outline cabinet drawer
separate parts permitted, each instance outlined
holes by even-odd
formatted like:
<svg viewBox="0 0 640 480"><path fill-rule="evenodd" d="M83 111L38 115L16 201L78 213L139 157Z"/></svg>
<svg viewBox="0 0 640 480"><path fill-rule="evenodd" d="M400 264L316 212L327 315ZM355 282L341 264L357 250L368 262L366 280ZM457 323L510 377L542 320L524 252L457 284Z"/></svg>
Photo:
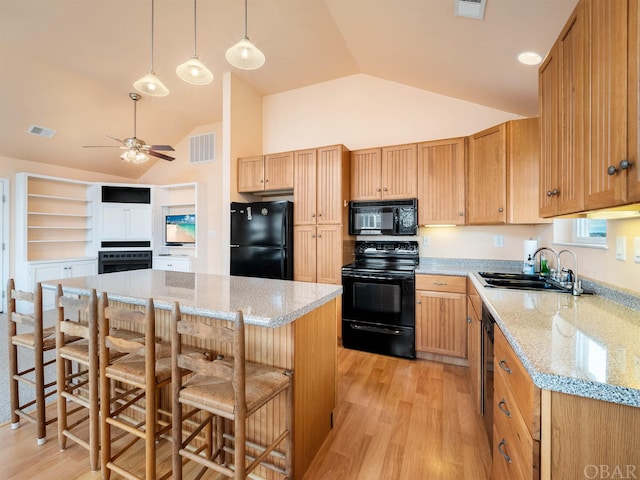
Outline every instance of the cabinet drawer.
<svg viewBox="0 0 640 480"><path fill-rule="evenodd" d="M497 419L494 424L493 435L493 455L492 480L540 480L540 475L539 460L540 442L531 439L527 433L526 436L530 440L529 451L525 453L521 445L511 431L508 424L504 425L503 419Z"/></svg>
<svg viewBox="0 0 640 480"><path fill-rule="evenodd" d="M499 328L495 328L494 353L494 383L503 385L505 390L509 392L515 403L517 408L525 422L532 437L540 441L540 389L534 385L531 379L508 342Z"/></svg>
<svg viewBox="0 0 640 480"><path fill-rule="evenodd" d="M416 286L416 290L439 291L455 293L466 293L466 277L460 276L430 275L417 274L415 280Z"/></svg>

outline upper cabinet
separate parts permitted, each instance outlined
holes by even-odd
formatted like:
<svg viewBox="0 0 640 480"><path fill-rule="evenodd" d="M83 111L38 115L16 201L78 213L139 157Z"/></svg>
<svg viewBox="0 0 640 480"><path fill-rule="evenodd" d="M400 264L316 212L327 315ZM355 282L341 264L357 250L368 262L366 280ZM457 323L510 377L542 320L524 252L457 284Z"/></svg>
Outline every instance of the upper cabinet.
<svg viewBox="0 0 640 480"><path fill-rule="evenodd" d="M238 192L243 193L271 193L290 192L293 188L293 151L283 153L252 157L238 159Z"/></svg>
<svg viewBox="0 0 640 480"><path fill-rule="evenodd" d="M421 143L417 145L419 225L435 225L439 224L462 225L466 224L465 209L465 138L446 139Z"/></svg>
<svg viewBox="0 0 640 480"><path fill-rule="evenodd" d="M505 224L507 220L507 191L506 124L503 123L475 134L469 137L469 154L467 174L468 188L467 206L468 224Z"/></svg>
<svg viewBox="0 0 640 480"><path fill-rule="evenodd" d="M539 71L542 154L541 171L540 216L551 216L617 206L640 201L640 176L637 165L638 149L638 0L614 0L608 1L580 0Z"/></svg>
<svg viewBox="0 0 640 480"><path fill-rule="evenodd" d="M351 152L351 200L373 200L417 198L418 191L417 174L417 144L408 144L387 147L361 150Z"/></svg>

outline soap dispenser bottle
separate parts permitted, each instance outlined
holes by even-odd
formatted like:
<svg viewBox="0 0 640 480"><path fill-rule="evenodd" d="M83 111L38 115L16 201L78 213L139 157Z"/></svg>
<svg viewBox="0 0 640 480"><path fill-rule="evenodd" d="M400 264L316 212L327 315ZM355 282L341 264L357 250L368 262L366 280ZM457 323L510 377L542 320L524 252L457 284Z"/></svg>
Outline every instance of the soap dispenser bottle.
<svg viewBox="0 0 640 480"><path fill-rule="evenodd" d="M529 275L534 275L534 262L530 254L529 253L527 261L525 262L524 269L523 273Z"/></svg>
<svg viewBox="0 0 640 480"><path fill-rule="evenodd" d="M545 258L544 253L540 253L540 274L543 276L548 276L549 274L549 270L546 257Z"/></svg>

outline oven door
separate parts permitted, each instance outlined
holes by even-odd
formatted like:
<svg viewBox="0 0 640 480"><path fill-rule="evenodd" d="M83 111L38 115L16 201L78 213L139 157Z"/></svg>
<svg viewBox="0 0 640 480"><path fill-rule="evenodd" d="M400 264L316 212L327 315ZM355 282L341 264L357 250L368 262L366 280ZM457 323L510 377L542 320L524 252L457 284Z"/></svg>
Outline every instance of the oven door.
<svg viewBox="0 0 640 480"><path fill-rule="evenodd" d="M342 275L343 291L343 319L381 324L393 327L398 326L415 327L415 275L411 272L392 272L366 273L355 270L350 272L343 271Z"/></svg>
<svg viewBox="0 0 640 480"><path fill-rule="evenodd" d="M342 334L344 347L368 352L407 358L416 358L415 345L415 282L413 273L394 274L383 272L373 274L354 271L350 272L343 271L343 311Z"/></svg>

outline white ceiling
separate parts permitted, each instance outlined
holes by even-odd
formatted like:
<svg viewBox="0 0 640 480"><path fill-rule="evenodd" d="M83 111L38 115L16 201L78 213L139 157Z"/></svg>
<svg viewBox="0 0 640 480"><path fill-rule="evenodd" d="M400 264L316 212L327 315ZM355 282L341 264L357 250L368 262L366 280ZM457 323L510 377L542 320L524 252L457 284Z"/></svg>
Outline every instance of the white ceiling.
<svg viewBox="0 0 640 480"><path fill-rule="evenodd" d="M488 0L483 22L454 16L454 0L249 0L248 35L268 58L261 69L248 72L231 68L225 61L225 50L243 37L243 0L199 0L198 5L197 55L216 75L212 84L198 87L186 84L175 75L175 67L193 55L193 0L155 0L154 70L171 92L163 98L144 97L138 105L137 136L152 144L177 144L196 126L222 121L221 75L230 69L265 96L358 73L362 73L525 116L537 116L537 67L526 67L516 62L516 54L527 49L546 54L578 0ZM133 136L132 83L150 70L151 0L0 0L0 156L55 164L136 178L151 165L136 167L119 160L117 149L83 149L82 145L112 145L106 134L119 138ZM40 138L26 133L31 123L58 131L53 139Z"/></svg>

